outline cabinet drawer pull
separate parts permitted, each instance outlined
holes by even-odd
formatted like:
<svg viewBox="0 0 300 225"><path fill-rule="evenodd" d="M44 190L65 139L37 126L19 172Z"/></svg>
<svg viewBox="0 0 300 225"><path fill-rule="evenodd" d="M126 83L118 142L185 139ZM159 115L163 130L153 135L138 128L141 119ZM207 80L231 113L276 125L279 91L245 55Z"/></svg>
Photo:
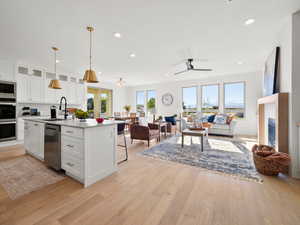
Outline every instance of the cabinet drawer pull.
<svg viewBox="0 0 300 225"><path fill-rule="evenodd" d="M34 124L34 126L38 126L38 124Z"/></svg>
<svg viewBox="0 0 300 225"><path fill-rule="evenodd" d="M74 134L73 133L73 131L66 131L66 133Z"/></svg>
<svg viewBox="0 0 300 225"><path fill-rule="evenodd" d="M75 166L74 165L73 163L69 163L68 161L67 165L71 167Z"/></svg>
<svg viewBox="0 0 300 225"><path fill-rule="evenodd" d="M74 148L74 145L69 145L68 143L67 147Z"/></svg>

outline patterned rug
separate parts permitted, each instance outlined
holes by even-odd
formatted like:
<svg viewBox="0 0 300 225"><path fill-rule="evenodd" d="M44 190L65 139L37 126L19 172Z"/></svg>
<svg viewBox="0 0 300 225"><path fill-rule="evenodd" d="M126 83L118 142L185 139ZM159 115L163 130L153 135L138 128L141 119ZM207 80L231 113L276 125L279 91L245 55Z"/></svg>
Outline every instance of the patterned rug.
<svg viewBox="0 0 300 225"><path fill-rule="evenodd" d="M29 156L23 156L18 158L10 160L0 162L0 185L2 185L8 194L10 198L14 200L24 195L37 190L50 184L52 184L64 179L64 176L57 173L49 169L41 162Z"/></svg>
<svg viewBox="0 0 300 225"><path fill-rule="evenodd" d="M234 176L241 178L258 182L262 182L263 181L256 170L253 162L251 153L244 142L239 141L209 137L210 138L204 137L204 152L201 152L201 143L199 137L185 137L184 149L181 146L181 136L174 136L141 153L142 155L180 163L203 168L217 172Z"/></svg>

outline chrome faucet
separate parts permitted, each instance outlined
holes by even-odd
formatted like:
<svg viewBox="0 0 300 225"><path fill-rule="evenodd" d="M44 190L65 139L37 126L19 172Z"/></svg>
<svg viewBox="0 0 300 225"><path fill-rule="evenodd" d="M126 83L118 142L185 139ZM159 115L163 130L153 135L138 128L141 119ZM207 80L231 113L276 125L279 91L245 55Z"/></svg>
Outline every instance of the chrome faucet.
<svg viewBox="0 0 300 225"><path fill-rule="evenodd" d="M64 119L67 119L67 114L68 116L67 111L67 101L66 97L62 96L60 100L60 103L59 110L62 110L62 103L63 99L65 102L64 115Z"/></svg>

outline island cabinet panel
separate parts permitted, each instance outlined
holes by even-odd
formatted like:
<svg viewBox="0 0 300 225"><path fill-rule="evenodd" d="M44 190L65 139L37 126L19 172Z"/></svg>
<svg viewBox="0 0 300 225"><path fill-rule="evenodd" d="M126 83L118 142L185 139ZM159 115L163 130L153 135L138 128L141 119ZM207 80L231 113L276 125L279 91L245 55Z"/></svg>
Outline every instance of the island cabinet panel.
<svg viewBox="0 0 300 225"><path fill-rule="evenodd" d="M86 187L100 180L116 171L117 171L116 158L116 138L117 136L116 125L111 126L107 126L91 128L84 130L85 147L85 178L84 183L85 187Z"/></svg>

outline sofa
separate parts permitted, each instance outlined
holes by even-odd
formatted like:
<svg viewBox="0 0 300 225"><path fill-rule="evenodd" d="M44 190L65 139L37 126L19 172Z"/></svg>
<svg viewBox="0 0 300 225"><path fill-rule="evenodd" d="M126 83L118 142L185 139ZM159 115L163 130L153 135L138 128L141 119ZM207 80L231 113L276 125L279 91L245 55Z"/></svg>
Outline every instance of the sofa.
<svg viewBox="0 0 300 225"><path fill-rule="evenodd" d="M228 124L224 124L208 123L207 128L208 126L208 133L210 134L217 135L228 136L233 137L234 135L234 130L236 126L236 122L237 121L233 120ZM204 125L205 127L205 122Z"/></svg>
<svg viewBox="0 0 300 225"><path fill-rule="evenodd" d="M195 120L202 123L204 127L208 128L208 134L215 135L219 135L233 137L237 121L230 117L224 114L218 114L204 117L199 113L198 112L194 119ZM192 123L194 122L188 122L188 126L193 124Z"/></svg>

